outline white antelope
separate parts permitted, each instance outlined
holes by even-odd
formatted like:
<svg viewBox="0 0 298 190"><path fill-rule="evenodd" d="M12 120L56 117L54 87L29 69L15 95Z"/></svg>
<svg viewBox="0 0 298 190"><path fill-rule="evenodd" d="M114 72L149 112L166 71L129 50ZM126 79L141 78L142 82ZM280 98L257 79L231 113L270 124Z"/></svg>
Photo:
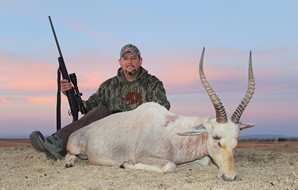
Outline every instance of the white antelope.
<svg viewBox="0 0 298 190"><path fill-rule="evenodd" d="M212 102L216 112L216 118L204 117L193 117L177 115L169 111L157 103L145 103L133 110L114 114L92 123L87 126L76 131L70 135L67 145L67 151L65 168L73 166L77 155L87 157L92 164L107 165L114 165L125 168L139 169L143 169L161 172L170 172L175 170L177 164L185 163L193 161L209 156L213 162L219 169L218 177L224 180L236 180L236 173L234 169L234 151L238 143L240 129L249 128L254 126L251 124L243 124L239 122L241 116L253 95L255 87L255 82L252 69L251 52L249 58L249 66L248 73L249 79L247 92L240 104L230 119L228 119L223 104L209 84L203 70L204 48L201 55L199 71L201 81Z"/></svg>

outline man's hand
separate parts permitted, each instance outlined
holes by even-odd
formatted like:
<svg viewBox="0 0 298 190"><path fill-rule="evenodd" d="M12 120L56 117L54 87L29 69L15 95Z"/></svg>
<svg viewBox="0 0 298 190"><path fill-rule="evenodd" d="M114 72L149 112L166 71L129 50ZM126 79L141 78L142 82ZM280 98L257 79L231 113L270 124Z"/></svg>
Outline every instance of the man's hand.
<svg viewBox="0 0 298 190"><path fill-rule="evenodd" d="M72 84L67 80L65 79L63 79L60 81L61 91L65 96L66 94L66 92L72 88ZM82 100L83 106L86 107L86 101ZM79 108L79 109L81 112L82 110L80 110L80 107Z"/></svg>
<svg viewBox="0 0 298 190"><path fill-rule="evenodd" d="M68 80L64 79L60 81L61 91L64 95L66 95L66 91L70 90L72 87L72 85Z"/></svg>

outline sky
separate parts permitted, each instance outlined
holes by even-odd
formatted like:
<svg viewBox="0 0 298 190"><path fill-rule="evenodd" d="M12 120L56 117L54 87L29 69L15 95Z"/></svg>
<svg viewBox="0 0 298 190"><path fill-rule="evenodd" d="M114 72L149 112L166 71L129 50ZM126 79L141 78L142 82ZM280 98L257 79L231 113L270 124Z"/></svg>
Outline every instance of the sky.
<svg viewBox="0 0 298 190"><path fill-rule="evenodd" d="M55 122L57 62L58 53L47 16L52 18L65 61L69 73L76 72L79 86L85 100L94 93L102 82L115 75L119 65L118 60L121 47L128 43L138 45L143 58L143 67L163 81L171 107L171 111L181 115L215 117L215 112L209 99L200 82L198 71L198 65L202 48L206 47L204 65L205 74L211 85L221 99L230 117L242 100L247 88L249 51L252 51L252 57L256 86L255 94L241 117L241 122L254 123L255 127L243 131L241 135L256 135L269 134L294 137L298 137L298 90L297 86L298 78L298 1L280 1L264 0L238 1L234 0L218 1L214 0L206 1L197 0L179 1L172 0L132 1L101 0L95 1L57 1L9 0L11 1L1 1L0 12L0 138L27 138L31 131L38 130L48 136L56 131ZM67 114L68 108L67 98L62 97L62 125L70 123L72 118Z"/></svg>

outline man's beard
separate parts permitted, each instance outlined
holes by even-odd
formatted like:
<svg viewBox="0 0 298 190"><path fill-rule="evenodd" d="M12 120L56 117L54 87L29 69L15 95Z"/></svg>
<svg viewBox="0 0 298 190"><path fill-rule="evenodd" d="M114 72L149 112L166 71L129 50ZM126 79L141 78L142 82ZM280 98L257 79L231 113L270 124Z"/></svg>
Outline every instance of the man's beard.
<svg viewBox="0 0 298 190"><path fill-rule="evenodd" d="M136 69L134 68L135 69L126 70L126 73L130 76L135 77L138 73Z"/></svg>
<svg viewBox="0 0 298 190"><path fill-rule="evenodd" d="M137 71L135 70L131 70L133 71L127 71L127 74L131 76L136 76L137 75Z"/></svg>

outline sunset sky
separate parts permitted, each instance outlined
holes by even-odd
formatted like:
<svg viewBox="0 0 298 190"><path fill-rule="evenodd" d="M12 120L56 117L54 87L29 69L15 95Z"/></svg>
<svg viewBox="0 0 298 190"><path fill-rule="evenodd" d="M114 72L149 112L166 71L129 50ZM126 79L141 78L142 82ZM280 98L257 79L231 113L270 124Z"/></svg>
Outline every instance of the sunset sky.
<svg viewBox="0 0 298 190"><path fill-rule="evenodd" d="M52 18L69 73L76 72L80 89L83 93L83 99L87 99L103 81L115 75L118 68L120 48L127 43L132 43L138 46L143 58L143 67L163 81L171 106L171 111L181 115L216 116L213 106L201 85L198 74L198 64L202 48L206 47L205 58L205 73L210 83L223 102L229 116L233 113L245 94L247 86L247 75L249 51L252 51L253 66L257 87L252 99L240 121L257 124L254 128L243 131L243 135L271 134L285 136L298 136L298 23L298 1L293 0L277 1L267 0L235 1L231 0L221 1L202 1L198 0L180 1L167 0L137 1L57 1L23 1L12 0L1 2L0 15L0 138L25 138L34 130L39 130L48 135L55 131L56 78L58 53L47 16ZM72 121L67 113L68 105L67 100L63 96L63 125Z"/></svg>

